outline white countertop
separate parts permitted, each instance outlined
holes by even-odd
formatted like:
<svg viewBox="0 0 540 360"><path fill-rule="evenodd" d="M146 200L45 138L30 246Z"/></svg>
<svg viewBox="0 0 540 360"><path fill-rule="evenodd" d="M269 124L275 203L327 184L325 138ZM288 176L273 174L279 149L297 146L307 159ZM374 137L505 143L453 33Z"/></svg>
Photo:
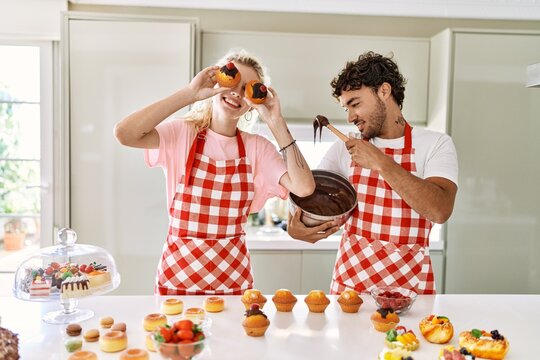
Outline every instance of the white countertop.
<svg viewBox="0 0 540 360"><path fill-rule="evenodd" d="M384 334L373 330L369 316L376 310L372 298L363 294L364 303L357 314L346 314L341 311L334 295L330 297L331 303L324 314L309 313L301 295L297 295L299 301L291 313L278 313L270 299L263 309L271 323L264 337L254 338L246 336L241 325L244 309L239 296L224 296L226 307L223 312L208 315L212 318L211 336L209 343L210 352L201 359L239 360L286 359L377 359L377 355L384 347ZM511 360L533 359L537 335L532 326L540 320L540 295L438 295L434 296L419 296L412 309L401 317L401 325L413 330L420 339L421 345L413 354L415 360L436 360L441 345L429 344L419 333L418 324L422 317L432 314L444 315L450 318L455 328L455 334L450 344L457 346L459 332L476 328L487 330L496 329L509 340L511 347L506 359ZM19 334L21 359L27 360L38 359L65 359L69 356L62 343L66 340L65 325L51 325L43 322L40 317L45 313L59 308L58 304L30 302L5 297L0 299L1 325ZM84 330L97 327L101 316L113 316L116 322L127 323L128 348L145 348L145 332L142 326L144 315L159 311L162 298L151 296L103 296L81 299L78 307L94 310L95 317L80 323ZM98 343L83 343L83 349L95 351L100 359L118 359L119 354L107 354L100 351ZM205 297L183 296L184 307L201 306ZM157 353L151 353L151 359L159 359ZM172 323L178 316L172 316L168 318Z"/></svg>

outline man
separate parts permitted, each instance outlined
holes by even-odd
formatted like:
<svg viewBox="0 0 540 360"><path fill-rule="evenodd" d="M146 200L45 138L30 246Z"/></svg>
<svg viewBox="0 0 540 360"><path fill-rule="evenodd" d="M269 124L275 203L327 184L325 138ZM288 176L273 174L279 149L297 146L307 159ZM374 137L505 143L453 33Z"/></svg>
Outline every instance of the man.
<svg viewBox="0 0 540 360"><path fill-rule="evenodd" d="M333 94L348 113L348 122L354 124L361 133L361 139L351 138L345 143L339 141L333 144L320 163L319 168L337 172L347 177L358 193L358 205L345 226L338 252L331 285L331 293L338 294L348 288L361 292L369 291L376 286L390 285L404 287L422 294L433 294L435 290L434 278L428 253L429 235L433 223L445 223L452 213L457 189L458 166L455 148L450 136L417 127L411 128L401 112L404 98L405 81L393 59L370 52L362 54L356 62L348 62L343 70L331 83ZM288 233L294 238L313 243L334 233L339 229L333 221L316 227L308 228L300 221L301 215L299 210L289 221Z"/></svg>

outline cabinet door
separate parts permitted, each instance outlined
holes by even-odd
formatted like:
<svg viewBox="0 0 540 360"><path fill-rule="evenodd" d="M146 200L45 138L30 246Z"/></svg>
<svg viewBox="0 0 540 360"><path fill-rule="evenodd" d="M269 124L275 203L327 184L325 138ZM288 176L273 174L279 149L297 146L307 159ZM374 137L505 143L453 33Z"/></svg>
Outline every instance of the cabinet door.
<svg viewBox="0 0 540 360"><path fill-rule="evenodd" d="M127 115L185 86L191 79L194 60L194 24L182 20L127 17L87 18L73 13L67 20L67 33L62 33L67 47L66 72L67 85L64 89L69 135L69 185L71 227L77 232L80 243L97 245L108 250L118 262L118 269L125 280L115 294L148 294L153 292L153 279L167 233L167 209L164 175L159 169L148 169L144 163L142 150L121 146L113 136L113 126Z"/></svg>
<svg viewBox="0 0 540 360"><path fill-rule="evenodd" d="M442 251L430 251L429 255L431 259L432 264L432 268L434 273L436 288L437 293L441 294L444 293L444 256Z"/></svg>
<svg viewBox="0 0 540 360"><path fill-rule="evenodd" d="M302 257L302 293L307 294L311 290L322 290L328 293L330 288L334 266L336 259L337 251L304 251Z"/></svg>
<svg viewBox="0 0 540 360"><path fill-rule="evenodd" d="M286 288L297 294L301 293L301 277L302 258L301 251L251 251L251 258L254 277L254 287L260 290L265 294L274 294L275 290L282 288Z"/></svg>
<svg viewBox="0 0 540 360"><path fill-rule="evenodd" d="M421 38L399 38L348 36L323 34L283 33L248 32L204 32L203 37L203 66L212 65L231 48L243 48L260 58L263 64L268 68L272 85L279 95L284 116L289 120L303 120L312 123L314 115L323 114L333 121L346 122L346 113L336 100L331 95L330 81L341 71L347 61L355 61L361 53L371 50L386 55L393 55L407 81L403 112L407 120L414 123L426 123L427 113L429 54L429 40Z"/></svg>
<svg viewBox="0 0 540 360"><path fill-rule="evenodd" d="M540 182L540 143L537 138L540 133L540 91L525 87L527 66L540 60L540 34L488 34L456 33L455 38L454 70L451 115L451 132L459 157L459 186L454 211L447 228L446 277L446 293L540 293L540 226L540 193L537 189Z"/></svg>

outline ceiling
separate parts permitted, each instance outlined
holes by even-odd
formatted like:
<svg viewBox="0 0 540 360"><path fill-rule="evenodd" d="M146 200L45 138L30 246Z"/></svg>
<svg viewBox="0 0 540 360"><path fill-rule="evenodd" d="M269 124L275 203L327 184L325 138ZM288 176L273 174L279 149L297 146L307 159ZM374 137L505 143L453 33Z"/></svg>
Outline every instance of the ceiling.
<svg viewBox="0 0 540 360"><path fill-rule="evenodd" d="M161 7L196 9L205 9L283 12L329 14L334 14L417 17L510 20L540 20L540 0L265 0L261 1L233 0L69 0L72 4L81 4L130 6Z"/></svg>

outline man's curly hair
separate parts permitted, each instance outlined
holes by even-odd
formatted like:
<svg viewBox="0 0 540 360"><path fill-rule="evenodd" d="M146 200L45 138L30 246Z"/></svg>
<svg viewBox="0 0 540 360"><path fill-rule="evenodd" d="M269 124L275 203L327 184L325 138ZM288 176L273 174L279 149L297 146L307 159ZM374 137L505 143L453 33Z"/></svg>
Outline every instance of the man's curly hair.
<svg viewBox="0 0 540 360"><path fill-rule="evenodd" d="M402 109L404 97L404 93L406 81L400 72L397 65L392 59L393 56L389 57L385 57L379 54L369 51L359 56L357 61L353 61L347 62L345 67L336 78L333 79L330 84L333 89L332 95L338 99L343 91L357 90L364 86L370 87L376 93L378 89L385 81L391 85L391 93L398 105L400 109Z"/></svg>

